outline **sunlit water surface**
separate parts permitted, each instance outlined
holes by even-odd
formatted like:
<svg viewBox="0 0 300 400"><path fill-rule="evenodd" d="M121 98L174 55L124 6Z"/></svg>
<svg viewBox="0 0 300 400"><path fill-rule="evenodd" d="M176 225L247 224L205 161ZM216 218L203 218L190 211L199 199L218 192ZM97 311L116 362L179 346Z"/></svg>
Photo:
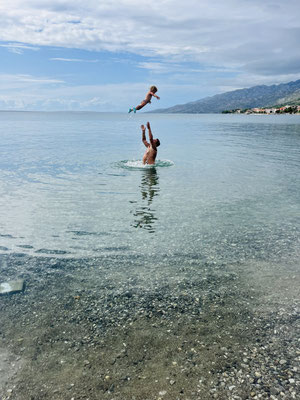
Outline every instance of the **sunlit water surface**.
<svg viewBox="0 0 300 400"><path fill-rule="evenodd" d="M1 136L0 151L0 253L20 253L61 257L88 257L122 255L126 258L138 254L146 259L176 257L213 262L244 262L248 260L262 260L270 262L283 258L295 263L299 254L300 178L300 116L178 115L138 114L134 115L90 113L30 113L0 112ZM158 150L158 161L156 167L144 167L140 161L145 148L141 140L140 125L145 123L151 121L154 137L159 137L161 144Z"/></svg>

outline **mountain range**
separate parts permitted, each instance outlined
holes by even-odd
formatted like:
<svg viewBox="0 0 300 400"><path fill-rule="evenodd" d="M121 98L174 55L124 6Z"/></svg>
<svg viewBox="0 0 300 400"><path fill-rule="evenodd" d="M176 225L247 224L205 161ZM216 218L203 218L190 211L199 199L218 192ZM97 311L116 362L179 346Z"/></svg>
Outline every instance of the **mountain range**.
<svg viewBox="0 0 300 400"><path fill-rule="evenodd" d="M266 85L261 85L243 89L227 92L184 104L176 105L172 107L168 108L151 111L153 113L220 113L225 110L242 109L247 109L257 107L269 107L281 104L296 103L300 104L300 80L297 81L268 86Z"/></svg>

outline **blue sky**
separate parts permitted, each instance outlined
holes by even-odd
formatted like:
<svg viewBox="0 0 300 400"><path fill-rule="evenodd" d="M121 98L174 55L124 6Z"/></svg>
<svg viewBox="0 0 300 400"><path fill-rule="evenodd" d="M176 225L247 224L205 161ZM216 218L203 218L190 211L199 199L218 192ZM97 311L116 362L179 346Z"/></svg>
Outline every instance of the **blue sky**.
<svg viewBox="0 0 300 400"><path fill-rule="evenodd" d="M160 101L153 99L147 110L179 104L228 91L261 84L274 84L300 79L300 55L299 48L300 26L300 0L279 1L275 0L209 0L154 0L150 1L124 0L88 0L84 2L76 0L0 0L0 109L35 110L51 111L56 110L127 111L129 107L137 104L144 98L149 86L154 84L159 88Z"/></svg>

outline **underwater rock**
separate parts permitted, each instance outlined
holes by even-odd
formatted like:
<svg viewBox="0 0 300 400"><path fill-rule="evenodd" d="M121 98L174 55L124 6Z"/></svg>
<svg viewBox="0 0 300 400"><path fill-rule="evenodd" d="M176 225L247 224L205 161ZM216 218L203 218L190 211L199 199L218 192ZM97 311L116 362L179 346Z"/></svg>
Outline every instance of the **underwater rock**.
<svg viewBox="0 0 300 400"><path fill-rule="evenodd" d="M0 283L0 295L9 294L11 294L21 292L24 290L24 280L20 279L21 280L17 280L6 282L4 282Z"/></svg>

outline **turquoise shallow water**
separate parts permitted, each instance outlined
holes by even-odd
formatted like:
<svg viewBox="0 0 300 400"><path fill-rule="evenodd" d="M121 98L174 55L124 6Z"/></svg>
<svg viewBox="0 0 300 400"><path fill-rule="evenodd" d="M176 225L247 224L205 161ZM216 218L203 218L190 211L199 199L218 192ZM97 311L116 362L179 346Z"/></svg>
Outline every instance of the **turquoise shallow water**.
<svg viewBox="0 0 300 400"><path fill-rule="evenodd" d="M138 254L148 258L195 258L212 262L244 262L248 260L275 261L283 258L295 264L299 253L300 225L300 116L178 115L75 113L29 113L1 112L0 173L0 253L24 253L34 255L54 255L58 257L94 257L117 254L126 257ZM158 166L144 168L140 162L144 149L141 139L140 125L145 123L151 121L154 137L159 137L161 144L158 153Z"/></svg>

